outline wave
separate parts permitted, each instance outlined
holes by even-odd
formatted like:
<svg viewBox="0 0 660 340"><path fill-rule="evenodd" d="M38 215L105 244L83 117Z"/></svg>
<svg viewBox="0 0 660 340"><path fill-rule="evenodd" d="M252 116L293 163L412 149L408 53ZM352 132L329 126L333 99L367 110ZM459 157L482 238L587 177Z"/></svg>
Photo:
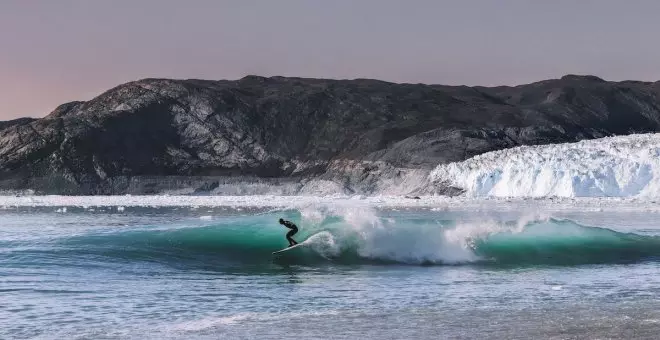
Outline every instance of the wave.
<svg viewBox="0 0 660 340"><path fill-rule="evenodd" d="M574 221L549 218L536 218L505 222L491 221L465 222L450 220L437 220L437 215L401 215L383 216L364 208L334 207L330 208L281 211L257 215L225 218L213 224L200 226L162 227L155 226L88 233L61 238L47 248L41 247L38 253L45 258L113 262L151 261L170 265L233 266L276 263L285 264L374 264L458 265L463 264L500 265L564 265L624 263L656 260L660 258L660 237L615 231L609 229L582 225ZM301 232L293 237L302 242L302 246L277 256L270 254L288 245L283 235L287 231L276 223L279 216L298 222ZM35 251L16 244L15 253Z"/></svg>

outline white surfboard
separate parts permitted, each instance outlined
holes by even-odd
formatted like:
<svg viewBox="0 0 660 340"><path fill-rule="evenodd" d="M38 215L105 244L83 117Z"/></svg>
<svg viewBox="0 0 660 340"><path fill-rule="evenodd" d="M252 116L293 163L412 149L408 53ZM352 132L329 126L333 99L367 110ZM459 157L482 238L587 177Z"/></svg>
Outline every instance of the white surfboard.
<svg viewBox="0 0 660 340"><path fill-rule="evenodd" d="M274 254L275 254L287 251L298 247L302 245L304 243L300 242L302 243L297 243L296 245L290 246L286 248L273 252L271 253Z"/></svg>

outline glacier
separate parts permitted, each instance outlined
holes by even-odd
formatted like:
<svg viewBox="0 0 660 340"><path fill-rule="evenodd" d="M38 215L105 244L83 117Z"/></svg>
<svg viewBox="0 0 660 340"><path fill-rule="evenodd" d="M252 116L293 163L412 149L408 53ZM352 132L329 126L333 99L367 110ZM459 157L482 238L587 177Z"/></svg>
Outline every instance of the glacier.
<svg viewBox="0 0 660 340"><path fill-rule="evenodd" d="M523 146L480 154L464 161L438 165L429 175L429 181L437 185L450 185L464 190L464 195L471 197L660 197L660 134L633 134L568 143L532 146Z"/></svg>

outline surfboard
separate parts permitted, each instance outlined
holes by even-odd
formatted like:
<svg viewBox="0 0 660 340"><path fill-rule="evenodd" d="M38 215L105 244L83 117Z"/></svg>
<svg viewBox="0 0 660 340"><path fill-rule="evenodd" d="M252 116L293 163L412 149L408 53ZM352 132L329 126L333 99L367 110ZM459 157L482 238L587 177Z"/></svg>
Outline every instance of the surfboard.
<svg viewBox="0 0 660 340"><path fill-rule="evenodd" d="M290 249L296 248L302 245L304 243L300 242L302 243L297 243L296 245L292 246L290 246L286 248L273 252L271 253L274 254L275 254L287 251L288 250L292 250Z"/></svg>

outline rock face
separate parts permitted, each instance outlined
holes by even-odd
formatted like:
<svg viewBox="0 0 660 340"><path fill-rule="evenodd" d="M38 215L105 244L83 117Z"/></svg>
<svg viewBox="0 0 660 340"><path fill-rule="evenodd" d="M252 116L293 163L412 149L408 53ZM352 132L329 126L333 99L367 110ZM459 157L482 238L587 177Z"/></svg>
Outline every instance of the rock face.
<svg viewBox="0 0 660 340"><path fill-rule="evenodd" d="M0 123L0 190L32 189L41 193L78 194L106 194L180 192L252 193L273 190L279 194L338 192L376 193L453 192L453 188L414 188L411 178L423 177L436 164L462 160L484 152L521 145L556 143L623 134L660 131L660 82L608 82L592 76L571 76L514 87L476 87L389 83L375 80L329 80L249 76L236 81L146 79L118 86L89 101L63 104L42 119L21 119ZM236 189L239 182L245 184L243 191Z"/></svg>

